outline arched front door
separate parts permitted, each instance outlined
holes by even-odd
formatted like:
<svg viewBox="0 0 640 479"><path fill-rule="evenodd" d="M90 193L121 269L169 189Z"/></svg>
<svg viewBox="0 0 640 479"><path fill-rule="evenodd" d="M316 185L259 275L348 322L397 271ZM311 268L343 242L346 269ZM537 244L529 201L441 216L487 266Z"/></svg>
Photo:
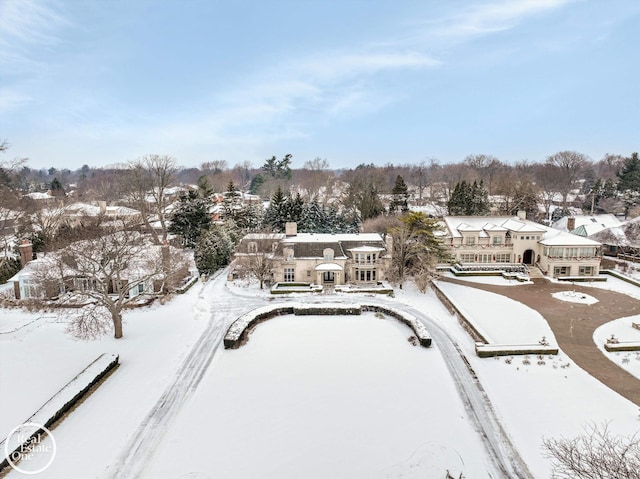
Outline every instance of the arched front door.
<svg viewBox="0 0 640 479"><path fill-rule="evenodd" d="M534 257L535 259L534 251L530 249L529 249L524 252L523 259L522 263L529 265L533 265L534 263Z"/></svg>

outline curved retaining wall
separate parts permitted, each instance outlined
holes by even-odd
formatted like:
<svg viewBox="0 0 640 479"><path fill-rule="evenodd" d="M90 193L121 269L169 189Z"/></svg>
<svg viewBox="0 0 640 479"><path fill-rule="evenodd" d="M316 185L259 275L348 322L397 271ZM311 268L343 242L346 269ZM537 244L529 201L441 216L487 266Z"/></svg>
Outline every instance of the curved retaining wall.
<svg viewBox="0 0 640 479"><path fill-rule="evenodd" d="M284 315L360 315L362 311L380 312L396 318L411 328L422 346L427 347L431 345L431 337L423 324L414 317L398 309L374 304L354 304L350 305L332 304L311 304L291 303L281 305L261 307L238 318L228 329L224 339L224 349L233 349L238 348L248 340L248 332L261 322L274 317Z"/></svg>

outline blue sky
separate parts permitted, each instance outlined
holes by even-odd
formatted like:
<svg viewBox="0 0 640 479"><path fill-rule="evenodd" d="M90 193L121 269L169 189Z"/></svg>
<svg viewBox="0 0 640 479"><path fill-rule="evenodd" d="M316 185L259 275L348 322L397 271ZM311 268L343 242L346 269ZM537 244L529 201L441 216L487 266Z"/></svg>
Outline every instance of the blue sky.
<svg viewBox="0 0 640 479"><path fill-rule="evenodd" d="M435 157L442 163L461 161L467 154L491 154L506 162L528 159L537 162L560 150L577 150L598 161L606 153L628 154L638 150L640 135L640 2L636 0L506 0L472 1L444 0L233 0L99 0L0 0L0 137L12 145L2 158L27 157L31 167L75 168L118 164L152 153L173 155L183 166L196 166L206 161L226 160L229 166L249 160L257 168L271 155L293 154L294 168L316 157L326 158L332 168L353 167L361 163L414 163Z"/></svg>

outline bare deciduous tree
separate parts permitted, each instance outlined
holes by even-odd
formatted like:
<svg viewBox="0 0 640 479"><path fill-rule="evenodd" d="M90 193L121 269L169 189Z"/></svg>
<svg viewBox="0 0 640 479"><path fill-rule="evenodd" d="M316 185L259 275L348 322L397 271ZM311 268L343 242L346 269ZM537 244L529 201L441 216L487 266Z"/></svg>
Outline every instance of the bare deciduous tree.
<svg viewBox="0 0 640 479"><path fill-rule="evenodd" d="M571 190L575 187L578 180L586 167L589 163L589 159L586 155L573 151L561 151L548 157L545 164L553 167L554 172L559 182L560 192L563 198L563 208L567 208L567 197Z"/></svg>
<svg viewBox="0 0 640 479"><path fill-rule="evenodd" d="M118 231L70 244L62 250L48 255L46 263L37 266L41 289L50 292L53 287L65 291L57 301L60 306L83 306L65 310L64 316L69 320L68 330L73 334L84 339L96 337L113 328L115 338L123 337L122 322L123 309L140 293L152 293L155 289L162 290L164 285L186 275L188 268L188 259L185 253L174 249L169 252L169 245L158 246L150 244L149 239L120 225Z"/></svg>
<svg viewBox="0 0 640 479"><path fill-rule="evenodd" d="M545 455L553 462L553 478L558 479L640 479L640 433L627 437L613 436L608 429L608 424L602 426L592 425L585 427L583 435L570 439L544 439L543 444Z"/></svg>
<svg viewBox="0 0 640 479"><path fill-rule="evenodd" d="M129 194L132 201L141 213L146 227L151 233L153 230L150 223L150 214L156 215L161 227L161 239L154 234L153 239L156 244L160 244L167 240L167 224L165 216L165 210L169 203L166 194L166 190L174 181L178 170L175 158L165 155L157 155L153 154L134 161L129 164L131 187ZM147 201L149 194L154 202Z"/></svg>
<svg viewBox="0 0 640 479"><path fill-rule="evenodd" d="M263 289L265 281L269 280L273 275L273 273L276 263L271 253L259 252L252 253L248 253L237 258L237 262L240 267L240 270L259 281L260 289Z"/></svg>

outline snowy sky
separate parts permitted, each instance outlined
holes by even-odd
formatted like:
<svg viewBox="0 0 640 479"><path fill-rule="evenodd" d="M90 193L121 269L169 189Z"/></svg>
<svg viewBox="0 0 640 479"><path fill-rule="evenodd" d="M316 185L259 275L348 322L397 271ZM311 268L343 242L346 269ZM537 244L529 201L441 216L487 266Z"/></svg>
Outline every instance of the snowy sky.
<svg viewBox="0 0 640 479"><path fill-rule="evenodd" d="M638 148L637 113L640 109L640 55L637 38L640 4L637 0L584 1L578 0L411 0L272 0L268 1L170 0L0 0L0 138L10 142L12 148L0 158L29 157L32 168L98 166L123 162L149 153L172 154L186 167L213 160L226 160L230 166L246 160L259 167L267 157L294 154L294 168L315 157L326 158L333 169L363 163L412 163L435 157L444 163L462 160L468 153L494 154L507 163L526 158L537 162L562 149L577 150L598 160L607 152L627 155Z"/></svg>

